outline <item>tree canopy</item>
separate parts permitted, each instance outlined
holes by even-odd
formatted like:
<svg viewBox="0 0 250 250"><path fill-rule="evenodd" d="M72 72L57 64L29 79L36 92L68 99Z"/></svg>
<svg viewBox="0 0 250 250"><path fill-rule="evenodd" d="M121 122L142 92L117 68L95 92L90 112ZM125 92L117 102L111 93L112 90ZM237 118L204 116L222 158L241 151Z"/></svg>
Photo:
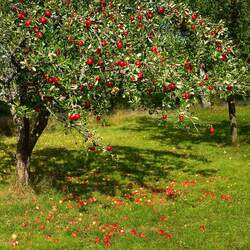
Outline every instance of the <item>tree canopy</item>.
<svg viewBox="0 0 250 250"><path fill-rule="evenodd" d="M188 112L190 106L198 101L201 95L206 96L216 95L225 99L229 96L242 91L241 78L245 70L237 56L233 42L229 39L227 30L222 22L215 24L204 18L198 13L190 10L185 4L168 1L134 1L130 3L122 1L85 1L81 3L73 0L33 1L11 1L2 1L0 12L1 20L1 67L0 98L9 104L22 135L27 134L28 140L24 139L20 142L28 141L29 156L38 138L46 126L49 115L53 115L70 127L81 127L86 140L90 139L87 124L89 113L99 117L110 110L113 102L125 97L132 105L152 108L155 99L160 100L161 107L166 112L171 108L176 107L178 102L179 111L172 118L181 123L186 118L191 120L192 116Z"/></svg>

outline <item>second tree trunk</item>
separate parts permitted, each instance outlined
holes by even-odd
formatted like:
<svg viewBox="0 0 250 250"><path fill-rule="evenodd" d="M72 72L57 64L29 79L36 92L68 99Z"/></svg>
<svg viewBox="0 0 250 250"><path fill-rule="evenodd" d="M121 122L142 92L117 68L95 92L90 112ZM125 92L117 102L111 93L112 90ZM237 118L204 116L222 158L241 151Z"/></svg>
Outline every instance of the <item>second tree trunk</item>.
<svg viewBox="0 0 250 250"><path fill-rule="evenodd" d="M236 111L235 99L233 96L228 98L228 108L230 124L231 136L231 141L233 145L236 145L238 142L238 133L237 128Z"/></svg>

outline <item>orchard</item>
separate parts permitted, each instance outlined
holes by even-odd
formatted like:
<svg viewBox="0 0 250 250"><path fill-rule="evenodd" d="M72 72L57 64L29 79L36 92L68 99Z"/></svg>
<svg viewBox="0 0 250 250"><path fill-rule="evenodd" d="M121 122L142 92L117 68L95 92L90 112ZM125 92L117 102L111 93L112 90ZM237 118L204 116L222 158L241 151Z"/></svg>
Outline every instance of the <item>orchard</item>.
<svg viewBox="0 0 250 250"><path fill-rule="evenodd" d="M248 34L243 29L247 22L237 28L239 16L242 12L241 25L246 15L240 1L221 1L215 3L196 0L142 0L84 0L1 0L0 5L0 244L0 249L107 249L198 249L249 249L249 210L247 202L249 195L250 121L247 78L249 80L246 38L236 41L242 34ZM217 15L220 11L228 12L224 24ZM211 10L212 6L218 6L218 10Z"/></svg>
<svg viewBox="0 0 250 250"><path fill-rule="evenodd" d="M241 78L245 70L237 56L237 51L228 36L223 23L213 24L184 5L166 1L134 1L130 4L123 1L85 1L81 3L71 0L37 1L19 1L4 1L1 5L1 71L0 98L9 105L17 128L16 169L18 182L23 185L29 183L29 164L33 149L47 125L50 116L54 116L69 128L75 128L79 130L91 149L105 150L106 146L99 145L88 128L88 118L91 113L99 119L110 111L113 103L125 98L132 106L147 108L154 111L160 108L164 120L169 119L175 120L177 124L188 120L195 123L194 116L190 111L192 105L200 102L201 98L208 100L216 96L229 102L231 126L236 134L235 108L232 103L234 95L243 93ZM213 135L215 131L211 125L209 132ZM168 114L173 108L177 108L177 112ZM159 105L154 105L156 99ZM112 151L109 146L106 151Z"/></svg>

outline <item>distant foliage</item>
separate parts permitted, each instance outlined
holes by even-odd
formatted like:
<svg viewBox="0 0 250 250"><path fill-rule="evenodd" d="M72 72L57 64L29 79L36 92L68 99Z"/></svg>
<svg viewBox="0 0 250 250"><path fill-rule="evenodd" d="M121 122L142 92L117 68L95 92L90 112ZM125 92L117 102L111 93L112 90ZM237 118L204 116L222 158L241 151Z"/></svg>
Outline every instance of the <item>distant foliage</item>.
<svg viewBox="0 0 250 250"><path fill-rule="evenodd" d="M240 55L249 65L250 61L250 53L249 55L250 47L250 2L247 0L220 0L216 1L210 0L178 0L177 2L183 2L189 5L193 10L197 10L202 15L208 17L215 22L219 22L221 20L225 21L225 26L228 28L230 37L232 37L234 42L240 50Z"/></svg>

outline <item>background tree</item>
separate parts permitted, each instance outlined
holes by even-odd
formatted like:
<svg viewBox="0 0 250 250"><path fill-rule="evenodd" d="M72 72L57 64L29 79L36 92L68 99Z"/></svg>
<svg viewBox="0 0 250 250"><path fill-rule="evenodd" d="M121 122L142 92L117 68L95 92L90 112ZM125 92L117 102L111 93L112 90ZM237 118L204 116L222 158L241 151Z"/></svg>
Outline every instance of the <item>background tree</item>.
<svg viewBox="0 0 250 250"><path fill-rule="evenodd" d="M178 2L184 2L188 4L192 9L198 11L202 15L211 18L214 22L218 22L222 19L225 23L225 26L228 28L230 37L233 37L234 42L240 50L240 56L245 59L248 64L249 62L249 55L250 45L249 43L250 39L249 34L250 19L249 15L250 9L249 1L243 0L221 0L215 1L209 0L205 1L199 0L178 0Z"/></svg>
<svg viewBox="0 0 250 250"><path fill-rule="evenodd" d="M249 25L250 27L250 17L249 19L250 8L249 1L241 0L223 0L215 1L207 0L209 1L195 0L180 0L177 2L184 2L188 4L193 10L197 10L201 15L208 17L215 22L223 21L228 29L229 36L231 37L235 45L239 50L239 57L242 58L245 63L246 68L249 68L249 66L250 34ZM237 144L238 139L236 119L236 106L235 102L238 97L231 95L227 100L229 116L231 132L232 143ZM244 75L242 80L249 83L250 77L249 73ZM250 72L248 70L245 71Z"/></svg>

